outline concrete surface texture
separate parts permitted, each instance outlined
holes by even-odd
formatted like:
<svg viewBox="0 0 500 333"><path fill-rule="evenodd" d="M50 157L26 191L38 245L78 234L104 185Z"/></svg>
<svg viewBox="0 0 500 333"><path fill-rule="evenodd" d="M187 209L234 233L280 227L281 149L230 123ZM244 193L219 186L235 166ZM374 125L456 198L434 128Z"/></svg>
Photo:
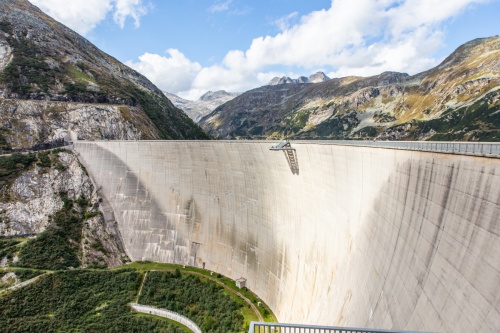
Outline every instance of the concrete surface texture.
<svg viewBox="0 0 500 333"><path fill-rule="evenodd" d="M276 142L160 141L122 142L77 142L74 147L80 154L80 158L112 207L128 254L134 260L147 260L192 265L219 272L232 278L246 277L248 287L268 303L281 322L446 332L500 332L500 159L391 149L347 146L300 142L292 143L298 159L299 173L293 175L283 152L268 150Z"/></svg>

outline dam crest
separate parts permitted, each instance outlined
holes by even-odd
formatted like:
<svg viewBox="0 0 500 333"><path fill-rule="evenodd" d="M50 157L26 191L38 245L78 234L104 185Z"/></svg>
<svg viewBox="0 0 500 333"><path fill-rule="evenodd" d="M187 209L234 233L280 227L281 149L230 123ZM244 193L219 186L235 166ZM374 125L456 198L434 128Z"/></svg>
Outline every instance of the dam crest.
<svg viewBox="0 0 500 333"><path fill-rule="evenodd" d="M279 320L284 322L445 332L499 332L500 325L500 159L430 152L307 142L293 142L297 168L296 173L284 154L270 149L277 142L249 141L77 141L75 150L112 210L127 253L132 260L146 260L190 265L215 271L235 279L244 277L248 288L260 296L273 310Z"/></svg>

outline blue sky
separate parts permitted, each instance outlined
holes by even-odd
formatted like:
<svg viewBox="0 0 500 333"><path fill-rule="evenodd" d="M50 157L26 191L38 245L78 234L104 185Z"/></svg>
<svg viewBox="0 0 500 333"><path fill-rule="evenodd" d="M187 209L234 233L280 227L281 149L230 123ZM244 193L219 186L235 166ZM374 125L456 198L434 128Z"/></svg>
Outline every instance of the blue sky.
<svg viewBox="0 0 500 333"><path fill-rule="evenodd" d="M306 76L321 70L331 77L354 75L368 76L391 70L414 74L435 66L461 44L472 39L500 34L500 0L234 0L29 0L53 17L83 35L104 51L144 74L163 90L194 100L209 90L245 91L265 84L274 76Z"/></svg>
<svg viewBox="0 0 500 333"><path fill-rule="evenodd" d="M99 47L123 61L136 59L146 51L161 54L167 49L172 48L178 49L188 58L199 62L203 67L220 62L229 50L239 49L244 50L250 46L252 39L261 36L274 35L280 32L275 22L281 18L293 12L306 14L314 10L320 10L329 6L331 1L325 0L312 1L308 0L284 0L250 1L234 0L223 8L218 11L211 10L214 4L226 2L191 0L176 0L172 1L151 1L153 8L141 19L140 28L135 28L130 19L122 30L109 18L86 36ZM125 47L131 40L138 43L137 48Z"/></svg>

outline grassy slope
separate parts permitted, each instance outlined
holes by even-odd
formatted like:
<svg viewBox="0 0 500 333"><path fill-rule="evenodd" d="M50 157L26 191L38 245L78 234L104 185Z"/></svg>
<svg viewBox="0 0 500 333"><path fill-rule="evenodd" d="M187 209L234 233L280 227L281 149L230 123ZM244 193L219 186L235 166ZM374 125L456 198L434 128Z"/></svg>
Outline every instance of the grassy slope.
<svg viewBox="0 0 500 333"><path fill-rule="evenodd" d="M236 292L240 293L255 305L256 305L260 302L263 304L258 309L265 321L276 322L276 318L268 306L255 294L247 288L239 289L236 285L235 281L220 274L210 272L210 271L194 267L188 266L185 267L181 265L144 261L139 261L128 264L122 267L127 267L134 268L140 271L161 271L172 272L178 269L183 273L194 273L198 275L204 276L207 278L215 278L233 291L232 295L237 301L240 297L234 294ZM249 321L257 319L253 311L243 308L249 315L244 317Z"/></svg>
<svg viewBox="0 0 500 333"><path fill-rule="evenodd" d="M132 311L127 303L136 301L144 274L148 271L138 303L167 308L185 315L197 323L202 329L217 332L245 332L251 320L258 320L244 301L235 294L224 289L208 279L210 272L192 268L184 269L182 274L177 265L146 263L133 263L123 268L108 270L95 270L91 269L62 271L30 270L18 268L6 268L3 272L14 271L23 281L40 274L47 273L37 281L16 291L0 294L0 326L10 331L23 332L41 331L48 332L66 331L105 332L183 332L185 328L159 317L143 315ZM220 276L216 278L235 289L234 282L227 278ZM267 307L262 307L269 320L276 321L272 313L268 312ZM191 275L197 271L202 271L207 278ZM247 291L246 295L252 297L255 303L259 299Z"/></svg>
<svg viewBox="0 0 500 333"><path fill-rule="evenodd" d="M139 316L126 305L134 299L141 279L141 274L132 270L101 271L83 270L72 271L58 272L44 276L38 281L18 290L9 293L0 298L0 327L7 332L137 332L162 332L183 333L183 330L162 319Z"/></svg>

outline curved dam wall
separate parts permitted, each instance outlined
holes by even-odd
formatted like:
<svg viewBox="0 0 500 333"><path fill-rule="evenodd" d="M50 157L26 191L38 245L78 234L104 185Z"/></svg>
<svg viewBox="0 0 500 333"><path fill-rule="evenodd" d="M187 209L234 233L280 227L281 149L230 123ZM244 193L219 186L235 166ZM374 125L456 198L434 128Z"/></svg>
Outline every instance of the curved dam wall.
<svg viewBox="0 0 500 333"><path fill-rule="evenodd" d="M293 174L283 151L268 150L276 142L178 141L156 141L122 142L79 142L74 145L82 161L112 208L127 252L132 259L175 263L204 267L236 279L242 277L247 278L247 286L265 300L282 322L447 332L500 332L500 159L412 151L300 142L293 143L298 161L298 173Z"/></svg>

